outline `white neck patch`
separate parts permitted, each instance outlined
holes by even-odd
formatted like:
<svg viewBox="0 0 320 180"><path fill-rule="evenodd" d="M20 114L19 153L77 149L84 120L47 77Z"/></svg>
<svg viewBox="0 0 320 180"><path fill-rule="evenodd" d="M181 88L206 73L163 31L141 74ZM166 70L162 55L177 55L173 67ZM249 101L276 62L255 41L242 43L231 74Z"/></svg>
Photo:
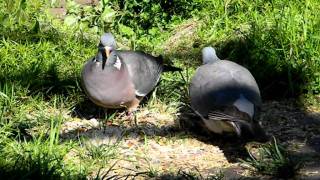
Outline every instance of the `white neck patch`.
<svg viewBox="0 0 320 180"><path fill-rule="evenodd" d="M122 65L120 60L118 56L117 59L113 66L117 68L119 71L121 67L121 65Z"/></svg>
<svg viewBox="0 0 320 180"><path fill-rule="evenodd" d="M137 90L136 89L135 93L137 96L141 96L142 97L146 95L147 94L141 93Z"/></svg>

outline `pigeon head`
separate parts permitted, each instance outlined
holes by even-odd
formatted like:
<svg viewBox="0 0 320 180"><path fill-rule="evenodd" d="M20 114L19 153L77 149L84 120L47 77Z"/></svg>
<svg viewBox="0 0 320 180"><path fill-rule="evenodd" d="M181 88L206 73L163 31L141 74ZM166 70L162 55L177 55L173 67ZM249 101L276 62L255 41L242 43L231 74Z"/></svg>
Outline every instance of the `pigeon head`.
<svg viewBox="0 0 320 180"><path fill-rule="evenodd" d="M104 51L106 55L106 57L108 57L112 51L116 49L116 42L114 36L110 33L106 33L102 35L100 39L99 48L98 46L99 50L100 51Z"/></svg>
<svg viewBox="0 0 320 180"><path fill-rule="evenodd" d="M116 54L116 52L112 51L114 52L111 52L108 58L104 58L102 66L102 68L103 70L105 66L108 67L116 67L119 71L120 69L122 64L119 58Z"/></svg>
<svg viewBox="0 0 320 180"><path fill-rule="evenodd" d="M269 140L269 138L262 126L260 122L254 119L252 119L251 123L245 122L235 122L232 124L236 131L238 135L246 139L254 139L257 141L261 142L265 142Z"/></svg>
<svg viewBox="0 0 320 180"><path fill-rule="evenodd" d="M105 66L109 66L113 65L117 62L117 58L118 58L115 51L111 52L110 53L107 58L107 54L104 51L99 49L98 53L96 54L95 61L100 62L102 62L102 69L106 68L105 67Z"/></svg>
<svg viewBox="0 0 320 180"><path fill-rule="evenodd" d="M202 58L203 64L207 64L212 63L220 59L217 57L215 49L212 47L206 47L202 49Z"/></svg>
<svg viewBox="0 0 320 180"><path fill-rule="evenodd" d="M268 141L270 138L266 133L260 122L254 119L253 120L251 125L251 129L250 130L252 134L252 138L253 136L257 141L264 142Z"/></svg>

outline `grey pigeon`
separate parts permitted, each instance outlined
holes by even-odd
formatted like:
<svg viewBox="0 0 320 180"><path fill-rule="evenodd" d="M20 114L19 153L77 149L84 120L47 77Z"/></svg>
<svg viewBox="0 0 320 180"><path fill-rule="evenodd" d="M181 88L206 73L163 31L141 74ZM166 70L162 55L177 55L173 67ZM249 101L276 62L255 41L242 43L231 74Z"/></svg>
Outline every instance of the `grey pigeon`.
<svg viewBox="0 0 320 180"><path fill-rule="evenodd" d="M164 65L162 57L155 57L142 52L134 51L116 50L116 41L111 33L106 33L101 37L97 55L89 60L84 66L82 73L82 81L84 89L89 98L97 105L107 108L117 108L126 107L130 113L135 111L143 97L153 90L159 81L162 72L167 71L175 71L181 69Z"/></svg>
<svg viewBox="0 0 320 180"><path fill-rule="evenodd" d="M257 110L261 104L260 92L257 84L254 78L248 70L239 64L226 60L220 60L217 56L214 48L210 47L205 47L202 51L202 58L203 64L197 69L195 74L192 79L189 90L191 99L191 107L201 118L204 122L205 126L211 131L218 134L229 133L235 133L239 136L252 137L252 136L264 139L266 136L260 124L256 119L257 114Z"/></svg>

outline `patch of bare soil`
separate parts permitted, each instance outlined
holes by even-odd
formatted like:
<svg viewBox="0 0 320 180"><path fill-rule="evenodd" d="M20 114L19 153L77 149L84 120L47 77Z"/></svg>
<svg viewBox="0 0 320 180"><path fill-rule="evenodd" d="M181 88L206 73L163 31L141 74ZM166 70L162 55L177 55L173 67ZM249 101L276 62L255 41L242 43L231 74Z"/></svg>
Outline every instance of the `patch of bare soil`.
<svg viewBox="0 0 320 180"><path fill-rule="evenodd" d="M266 129L269 134L274 136L284 145L288 148L292 155L297 158L303 160L304 165L298 174L297 179L320 179L320 112L316 109L311 108L307 107L300 107L298 103L293 100L290 101L285 101L279 102L275 101L269 102L264 104L262 111L262 115L261 119Z"/></svg>
<svg viewBox="0 0 320 180"><path fill-rule="evenodd" d="M250 173L239 165L238 158L244 158L248 156L245 148L248 143L235 140L234 137L228 138L207 133L197 125L198 121L193 116L183 115L178 116L180 120L191 122L193 130L186 130L177 119L177 116L173 113L160 112L156 110L151 111L143 107L137 115L137 125L131 121L127 121L120 117L115 121L111 122L80 119L63 124L62 137L65 139L71 139L79 137L85 137L94 144L109 144L115 142L119 142L118 151L118 157L109 164L116 163L109 175L124 176L130 174L135 178L142 179L146 178L145 172L155 172L158 174L169 174L180 170L189 171L196 171L203 177L207 177L220 171L224 174L226 179L237 179L241 177L253 177ZM275 136L281 143L289 148L293 155L304 160L305 164L299 172L298 179L320 178L319 165L320 138L319 134L320 128L320 113L305 111L304 108L300 107L293 101L272 101L264 103L261 113L261 120L268 134ZM105 172L109 170L110 167L106 167ZM270 179L267 176L262 178ZM184 118L189 116L189 120Z"/></svg>

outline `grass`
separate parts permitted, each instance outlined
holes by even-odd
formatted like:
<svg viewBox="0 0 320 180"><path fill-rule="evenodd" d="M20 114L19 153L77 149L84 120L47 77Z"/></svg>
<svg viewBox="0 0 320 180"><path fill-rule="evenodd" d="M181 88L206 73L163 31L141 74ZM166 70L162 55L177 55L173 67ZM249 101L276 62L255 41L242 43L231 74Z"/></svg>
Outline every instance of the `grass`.
<svg viewBox="0 0 320 180"><path fill-rule="evenodd" d="M108 174L105 174L98 176L95 177L96 180L109 178L112 179L112 178L119 179L124 178L126 179L131 178L133 179L137 177L149 178L163 179L163 180L167 179L178 180L222 180L224 176L220 173L218 173L215 175L211 175L205 178L200 174L196 171L184 171L180 170L176 173L160 174L154 174L154 172L150 171L145 172L141 172L133 174L130 174L122 176L118 176L116 175L112 176L108 176Z"/></svg>
<svg viewBox="0 0 320 180"><path fill-rule="evenodd" d="M86 153L85 156L81 157L85 162L87 159L91 159L93 160L92 164L103 163L104 165L108 165L109 164L111 159L115 159L117 155L118 149L118 144L116 143L108 145L109 144L94 145L89 143L87 144L86 144L84 149Z"/></svg>
<svg viewBox="0 0 320 180"><path fill-rule="evenodd" d="M213 1L196 0L192 1L179 0L163 13L161 8L170 6L158 2L138 1L134 4L115 0L100 1L105 6L84 7L68 1L67 18L62 21L51 17L47 13L48 8L56 3L52 1L46 3L38 0L25 0L15 1L5 0L0 3L0 39L0 148L1 154L0 158L1 178L13 177L19 179L21 174L26 178L84 178L100 169L104 170L112 167L112 160L117 159L118 144L98 145L90 144L89 140L70 139L66 140L59 138L62 123L78 118L74 113L76 107L83 105L82 109L88 110L85 104L87 100L81 88L80 73L84 62L95 54L97 42L100 34L105 31L112 31L118 40L120 48L142 50L155 55L162 54L168 62L185 69L180 73L165 73L160 84L142 107L151 112L168 113L176 117L181 105L189 103L188 86L190 78L201 61L200 51L205 46L216 46L219 58L226 58L246 66L256 78L264 98L293 97L306 93L311 97L320 93L320 67L320 35L319 30L320 20L318 16L320 5L317 0L295 1L283 1L277 0L265 1L259 0L254 2L245 0ZM270 153L277 168L288 163L286 159L281 159L282 151ZM277 171L273 169L263 170L263 162L257 162L253 159L249 162L262 172ZM155 168L148 173L152 175L162 175L159 169ZM109 121L117 121L114 113L105 118ZM142 16L136 16L142 9L146 13ZM265 151L275 148L275 144L271 144ZM312 104L317 104L318 100L311 98ZM185 177L187 173L180 172L179 176Z"/></svg>
<svg viewBox="0 0 320 180"><path fill-rule="evenodd" d="M250 158L243 160L242 161L243 164L252 171L254 172L281 178L285 178L285 179L294 177L298 170L301 166L301 162L292 158L285 149L284 147L278 144L275 138L273 138L273 141L268 144L263 145L259 148L255 154L249 151L248 152L250 156Z"/></svg>
<svg viewBox="0 0 320 180"><path fill-rule="evenodd" d="M222 180L224 177L222 173L218 173L214 175L211 175L207 177L203 177L199 172L195 171L186 171L180 170L176 173L160 174L156 174L155 176L154 172L145 172L146 178L153 178L164 179L181 180Z"/></svg>
<svg viewBox="0 0 320 180"><path fill-rule="evenodd" d="M51 124L50 132L47 138L45 134L42 134L38 137L33 137L32 141L20 140L15 141L11 139L4 137L2 143L2 151L0 159L0 175L2 178L19 179L48 178L50 179L63 178L84 178L86 174L82 174L78 172L75 173L69 169L65 169L66 166L68 166L63 159L72 146L72 143L59 144L59 131L61 122L61 118L57 119L52 119Z"/></svg>

